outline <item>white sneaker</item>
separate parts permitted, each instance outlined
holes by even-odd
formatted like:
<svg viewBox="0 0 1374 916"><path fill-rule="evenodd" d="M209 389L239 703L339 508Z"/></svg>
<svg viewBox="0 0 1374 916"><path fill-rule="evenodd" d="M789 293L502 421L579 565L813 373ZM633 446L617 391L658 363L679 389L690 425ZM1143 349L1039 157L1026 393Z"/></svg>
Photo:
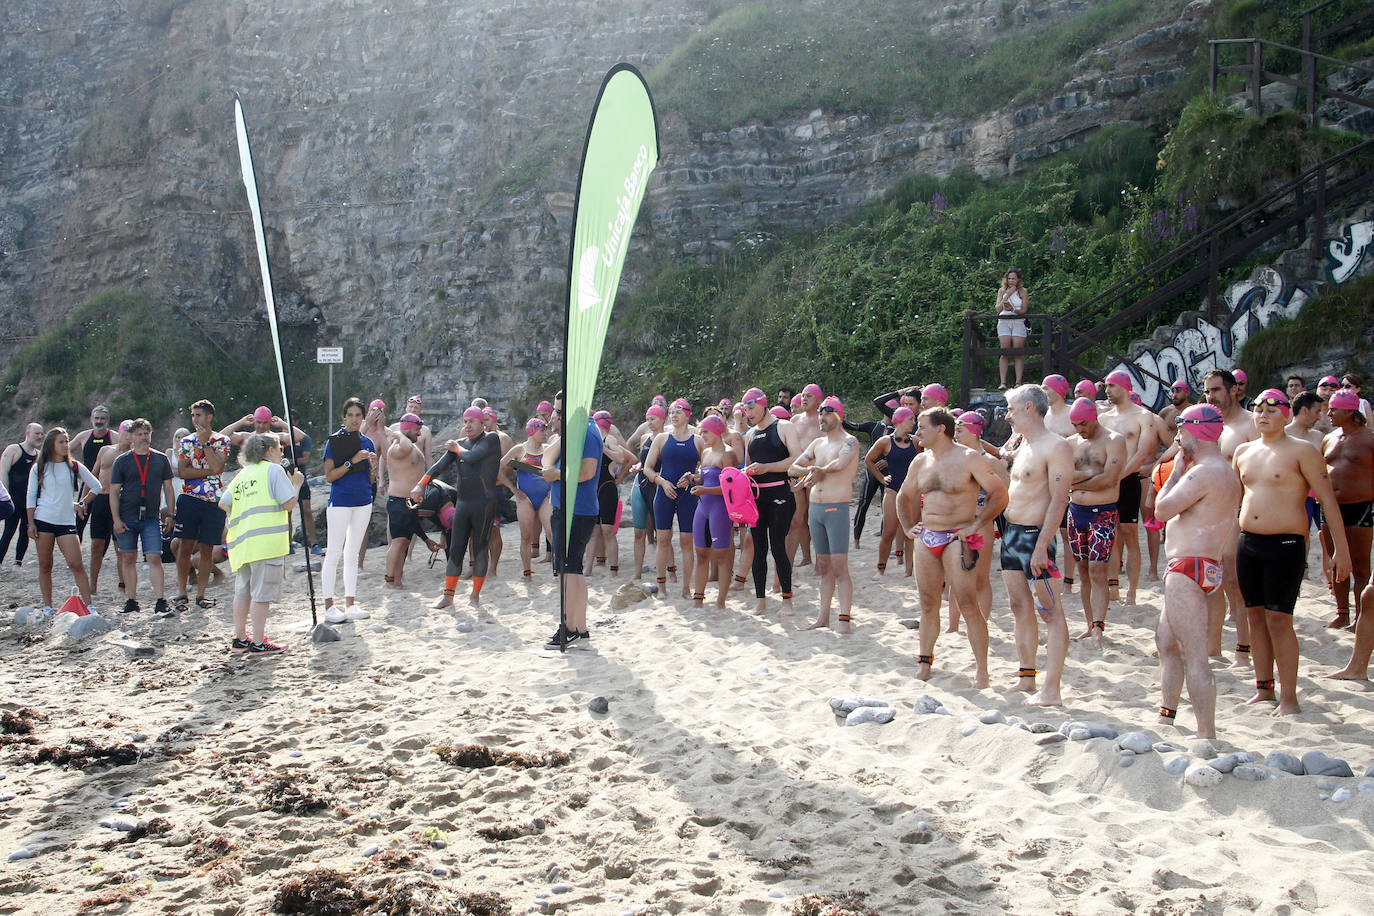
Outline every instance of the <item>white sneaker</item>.
<svg viewBox="0 0 1374 916"><path fill-rule="evenodd" d="M324 618L325 622L333 624L346 622L348 618L345 614L338 606L331 606L325 609Z"/></svg>
<svg viewBox="0 0 1374 916"><path fill-rule="evenodd" d="M357 605L346 606L344 610L344 616L349 620L364 620L370 618L370 614Z"/></svg>

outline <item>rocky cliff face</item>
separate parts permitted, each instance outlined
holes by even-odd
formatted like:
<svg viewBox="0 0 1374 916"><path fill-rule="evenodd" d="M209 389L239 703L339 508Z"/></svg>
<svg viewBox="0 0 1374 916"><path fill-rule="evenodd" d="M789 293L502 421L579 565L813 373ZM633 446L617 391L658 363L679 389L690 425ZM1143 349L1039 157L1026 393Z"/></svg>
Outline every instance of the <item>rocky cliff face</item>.
<svg viewBox="0 0 1374 916"><path fill-rule="evenodd" d="M318 345L344 345L347 371L387 379L384 392L421 391L439 419L479 392L503 408L557 356L577 154L595 88L610 65L625 59L647 72L731 4L715 0L446 0L114 0L8 0L0 15L0 359L104 288L142 288L186 317L187 334L251 334L260 324L261 296L231 122L232 94L241 94L252 135L283 322L315 326ZM859 113L815 111L789 121L700 134L662 150L625 282L647 263L646 250L710 257L757 233L839 220L913 170L941 173L965 164L985 174L1011 173L1111 122L1144 120L1152 94L1177 78L1193 50L1203 2L1177 22L1085 55L1069 86L1036 105L967 124L915 113L878 123ZM935 33L983 41L1056 22L1101 4L1087 0L971 0L913 5Z"/></svg>

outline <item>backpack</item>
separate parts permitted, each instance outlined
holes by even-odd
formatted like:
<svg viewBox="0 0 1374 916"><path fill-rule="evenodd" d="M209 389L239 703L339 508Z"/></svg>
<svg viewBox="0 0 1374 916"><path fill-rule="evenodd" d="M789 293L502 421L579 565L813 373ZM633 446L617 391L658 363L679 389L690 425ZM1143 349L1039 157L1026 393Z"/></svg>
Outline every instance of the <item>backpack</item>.
<svg viewBox="0 0 1374 916"><path fill-rule="evenodd" d="M754 527L758 524L759 516L756 501L758 486L742 470L732 467L723 468L720 475L720 485L728 516L732 522Z"/></svg>

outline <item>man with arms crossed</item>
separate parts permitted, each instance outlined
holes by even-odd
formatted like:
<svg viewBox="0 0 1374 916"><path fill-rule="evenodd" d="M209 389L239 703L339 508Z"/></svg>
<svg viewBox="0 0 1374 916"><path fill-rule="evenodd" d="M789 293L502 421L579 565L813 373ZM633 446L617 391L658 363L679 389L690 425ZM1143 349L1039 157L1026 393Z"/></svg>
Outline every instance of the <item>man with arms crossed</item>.
<svg viewBox="0 0 1374 916"><path fill-rule="evenodd" d="M175 507L173 536L180 541L177 559L177 578L178 592L172 601L178 610L185 610L188 600L187 590L192 554L199 551L196 604L202 608L214 607L215 601L205 596L213 566L213 552L223 541L226 513L218 504L224 490L221 475L225 468L230 448L229 438L213 430L214 406L209 400L203 399L191 404L192 433L180 440L175 473L182 481L182 488Z"/></svg>
<svg viewBox="0 0 1374 916"><path fill-rule="evenodd" d="M166 600L161 537L164 520L170 526L174 497L170 464L160 452L150 450L152 427L146 419L140 418L131 421L127 434L131 448L117 457L110 472L109 503L113 520L113 531L117 539L117 556L126 593L125 613L139 611L137 599L138 571L136 566L140 545L149 568L149 580L155 599L154 614L160 617L172 616Z"/></svg>
<svg viewBox="0 0 1374 916"><path fill-rule="evenodd" d="M89 569L92 596L98 595L98 581L109 543L113 540L114 530L110 504L107 499L99 498L92 501L90 510L87 515L91 537L91 558ZM125 419L118 426L111 444L100 448L94 463L90 468L100 481L103 493L109 493L111 470L116 458L128 452L130 446L129 429L131 421ZM125 584L122 577L122 567L119 567L121 588Z"/></svg>
<svg viewBox="0 0 1374 916"><path fill-rule="evenodd" d="M1353 585L1355 620L1357 624L1364 610L1360 595L1370 579L1370 554L1374 531L1374 433L1368 429L1357 392L1350 388L1343 388L1332 395L1328 403L1328 411L1334 430L1325 436L1322 448L1336 500L1339 506L1351 558L1352 570L1351 579L1334 582L1337 613L1330 627L1341 628L1350 624L1350 598ZM1329 550L1331 537L1324 532L1322 536Z"/></svg>
<svg viewBox="0 0 1374 916"><path fill-rule="evenodd" d="M1225 544L1225 555L1221 558L1225 575L1222 592L1209 595L1209 649L1212 656L1220 657L1222 653L1223 626L1229 604L1229 614L1237 633L1236 657L1233 667L1248 663L1250 648L1249 616L1237 581L1235 539L1231 538ZM1240 405L1236 397L1237 386L1234 376L1227 370L1212 370L1203 377L1206 402L1217 408L1223 416L1224 427L1219 444L1222 457L1232 463L1237 448L1242 444L1260 437L1252 414Z"/></svg>
<svg viewBox="0 0 1374 916"><path fill-rule="evenodd" d="M1068 537L1069 552L1082 572L1082 599L1088 629L1080 638L1092 637L1098 648L1102 647L1108 603L1107 582L1109 561L1115 540L1118 518L1117 501L1120 473L1126 462L1126 445L1124 440L1099 423L1096 402L1080 397L1070 409L1076 435L1068 440L1074 455L1074 470L1070 491Z"/></svg>
<svg viewBox="0 0 1374 916"><path fill-rule="evenodd" d="M1142 497L1142 471L1158 455L1159 445L1154 413L1130 401L1134 383L1126 372L1117 370L1105 378L1107 396L1112 406L1100 413L1100 423L1125 440L1127 455L1126 463L1122 469L1118 496L1119 530L1110 565L1108 584L1109 589L1117 588L1121 565L1125 565L1128 584L1125 601L1128 606L1135 604L1141 565L1138 523Z"/></svg>
<svg viewBox="0 0 1374 916"><path fill-rule="evenodd" d="M838 589L840 609L836 630L840 633L850 633L853 588L848 566L849 503L858 466L859 447L857 440L843 429L844 406L838 397L826 397L819 408L820 436L810 443L788 471L791 476L801 478L801 490L809 490L811 542L814 549L821 582L818 618L807 629L829 627L832 598Z"/></svg>
<svg viewBox="0 0 1374 916"><path fill-rule="evenodd" d="M1018 690L1033 691L1038 640L1037 611L1044 618L1047 630L1047 661L1044 687L1027 701L1033 705L1061 705L1061 679L1068 648L1068 631L1058 584L1059 572L1054 566L1053 543L1056 529L1066 513L1074 469L1073 446L1044 427L1049 402L1040 387L1026 384L1007 393L1007 420L1022 441L1013 453L1005 526L1001 543L1001 567L1014 618L1014 632L1020 668Z"/></svg>
<svg viewBox="0 0 1374 916"><path fill-rule="evenodd" d="M426 470L427 458L417 444L423 427L419 418L413 414L404 414L398 424L399 432L384 426L382 432L388 441L387 460L390 476L388 483L387 508L390 542L386 556L385 587L400 588L403 584L403 572L412 539L418 532L418 516L410 505L413 490Z"/></svg>
<svg viewBox="0 0 1374 916"><path fill-rule="evenodd" d="M1167 523L1164 607L1155 636L1160 657L1162 698L1159 713L1160 724L1173 724L1185 680L1193 707L1199 738L1214 739L1216 688L1208 657L1208 620L1207 597L1222 588L1223 570L1217 558L1219 545L1229 542L1241 496L1240 482L1217 446L1224 427L1221 412L1209 404L1189 406L1179 415L1178 454L1156 501L1156 517Z"/></svg>
<svg viewBox="0 0 1374 916"><path fill-rule="evenodd" d="M787 539L788 558L794 559L794 568L809 565L812 561L811 537L808 519L809 495L804 487L793 486L796 507ZM824 396L820 386L810 382L803 389L801 396L802 410L793 412L790 421L796 429L799 443L811 443L822 434L818 410ZM795 559L800 546L800 559Z"/></svg>
<svg viewBox="0 0 1374 916"><path fill-rule="evenodd" d="M987 621L983 618L973 575L979 550L992 549L975 530L1006 507L1006 484L990 469L980 453L954 442L955 419L945 408L937 407L920 413L915 435L923 450L915 459L897 496L896 508L902 529L914 542L915 568L921 605L920 649L917 678L930 680L934 646L939 632L941 596L946 582L967 623L967 635L976 662L974 687L983 688L990 686L987 664L988 636ZM984 507L978 507L979 488L987 493Z"/></svg>
<svg viewBox="0 0 1374 916"><path fill-rule="evenodd" d="M1237 549L1236 575L1249 616L1257 689L1249 704L1274 700L1274 670L1277 666L1280 691L1276 716L1299 713L1297 699L1298 642L1293 627L1293 612L1305 574L1308 524L1305 501L1308 490L1314 492L1325 513L1334 548L1334 577L1337 582L1350 575L1350 556L1337 504L1323 459L1316 450L1285 433L1291 407L1285 395L1276 389L1268 389L1255 400L1254 422L1261 438L1239 445L1232 461L1244 488L1240 520L1241 532Z"/></svg>

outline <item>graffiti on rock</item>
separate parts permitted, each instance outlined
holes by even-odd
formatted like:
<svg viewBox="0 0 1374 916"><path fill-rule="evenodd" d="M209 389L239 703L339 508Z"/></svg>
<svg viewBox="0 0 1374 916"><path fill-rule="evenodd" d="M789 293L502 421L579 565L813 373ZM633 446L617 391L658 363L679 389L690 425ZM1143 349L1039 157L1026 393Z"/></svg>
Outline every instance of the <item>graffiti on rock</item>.
<svg viewBox="0 0 1374 916"><path fill-rule="evenodd" d="M1328 274L1331 282L1341 285L1356 274L1374 237L1374 221L1366 221L1348 225L1342 238L1327 240Z"/></svg>

